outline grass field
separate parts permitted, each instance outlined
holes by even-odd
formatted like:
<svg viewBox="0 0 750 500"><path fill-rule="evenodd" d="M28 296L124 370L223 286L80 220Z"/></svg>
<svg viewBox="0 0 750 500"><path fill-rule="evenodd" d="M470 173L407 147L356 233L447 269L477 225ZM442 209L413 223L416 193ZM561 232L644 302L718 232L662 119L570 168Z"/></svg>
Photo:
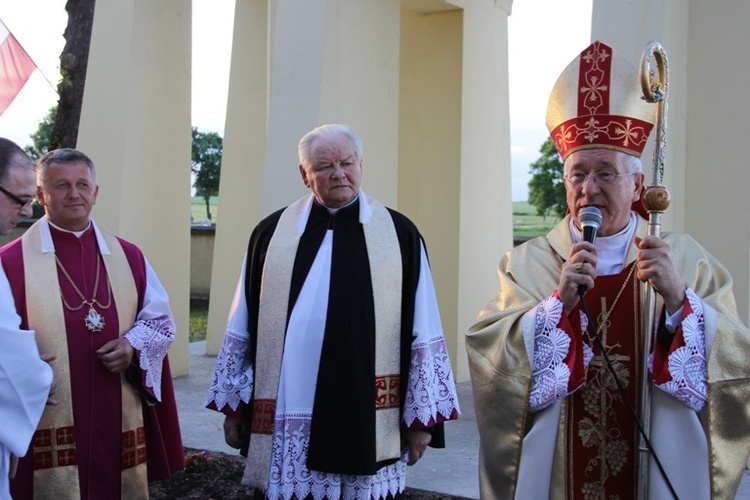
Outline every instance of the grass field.
<svg viewBox="0 0 750 500"><path fill-rule="evenodd" d="M552 227L558 223L560 219L554 215L543 218L537 215L535 207L527 202L513 202L513 217L514 237L528 237L546 234Z"/></svg>
<svg viewBox="0 0 750 500"><path fill-rule="evenodd" d="M204 301L191 301L190 306L189 331L189 342L201 341L206 339L208 310L208 302Z"/></svg>
<svg viewBox="0 0 750 500"><path fill-rule="evenodd" d="M191 202L191 219L193 224L200 224L206 220L206 211L205 200L201 197L192 197ZM216 223L218 216L218 197L213 196L210 200L209 205L213 223Z"/></svg>

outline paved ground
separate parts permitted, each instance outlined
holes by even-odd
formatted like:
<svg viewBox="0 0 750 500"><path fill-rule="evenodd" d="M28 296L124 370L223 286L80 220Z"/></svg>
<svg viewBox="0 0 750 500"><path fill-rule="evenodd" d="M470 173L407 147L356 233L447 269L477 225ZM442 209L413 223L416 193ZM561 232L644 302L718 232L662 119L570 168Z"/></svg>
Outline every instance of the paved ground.
<svg viewBox="0 0 750 500"><path fill-rule="evenodd" d="M470 382L458 383L459 402L462 412L460 419L446 424L446 449L429 449L423 458L414 466L409 468L407 475L407 487L478 499L479 493L477 478L477 461L479 439L476 429ZM192 448L236 454L237 451L227 446L223 437L223 414L203 408L215 362L215 357L205 355L205 342L190 343L190 375L175 378L174 382L184 446Z"/></svg>

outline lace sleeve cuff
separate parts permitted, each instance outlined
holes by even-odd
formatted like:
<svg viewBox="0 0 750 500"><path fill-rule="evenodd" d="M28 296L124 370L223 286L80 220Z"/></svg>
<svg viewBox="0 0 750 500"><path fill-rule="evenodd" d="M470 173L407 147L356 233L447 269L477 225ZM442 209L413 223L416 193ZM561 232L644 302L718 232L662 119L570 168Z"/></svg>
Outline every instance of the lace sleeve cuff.
<svg viewBox="0 0 750 500"><path fill-rule="evenodd" d="M142 373L143 387L148 393L152 394L156 401L161 401L161 383L163 363L169 348L174 341L175 331L175 326L171 316L163 315L156 318L137 320L130 331L124 335L136 352L138 357L138 364Z"/></svg>
<svg viewBox="0 0 750 500"><path fill-rule="evenodd" d="M588 345L582 342L582 332L587 328L587 318L576 308L570 318L565 316L562 302L555 293L541 302L536 312L532 369L532 386L529 403L532 413L541 410L578 389L585 381L584 368L594 355Z"/></svg>
<svg viewBox="0 0 750 500"><path fill-rule="evenodd" d="M232 413L236 412L242 403L248 403L252 397L254 376L253 367L248 357L249 343L249 333L228 328L218 355L212 381L205 405L218 411L224 411L227 406Z"/></svg>
<svg viewBox="0 0 750 500"><path fill-rule="evenodd" d="M412 345L412 352L408 386L406 390L403 419L406 427L429 427L442 422L458 418L460 410L449 358L443 336L424 341L416 342Z"/></svg>
<svg viewBox="0 0 750 500"><path fill-rule="evenodd" d="M654 347L654 352L648 360L656 387L672 395L697 412L703 409L707 401L707 361L705 343L705 321L703 303L693 290L687 288L682 319L667 350L657 342Z"/></svg>

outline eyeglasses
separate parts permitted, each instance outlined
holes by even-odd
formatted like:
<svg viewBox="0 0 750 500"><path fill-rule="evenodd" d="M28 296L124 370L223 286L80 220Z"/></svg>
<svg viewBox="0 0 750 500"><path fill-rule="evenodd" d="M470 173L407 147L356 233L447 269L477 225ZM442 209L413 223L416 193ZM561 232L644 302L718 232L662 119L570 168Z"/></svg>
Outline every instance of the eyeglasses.
<svg viewBox="0 0 750 500"><path fill-rule="evenodd" d="M18 204L18 211L22 210L30 205L33 201L34 197L27 198L23 198L18 196L4 188L5 187L0 186L0 191L13 201Z"/></svg>
<svg viewBox="0 0 750 500"><path fill-rule="evenodd" d="M607 185L612 183L619 178L635 175L635 173L622 174L618 174L608 171L600 171L593 173L587 174L580 172L573 172L563 176L573 187L578 187L582 186L588 177L592 177L598 185Z"/></svg>

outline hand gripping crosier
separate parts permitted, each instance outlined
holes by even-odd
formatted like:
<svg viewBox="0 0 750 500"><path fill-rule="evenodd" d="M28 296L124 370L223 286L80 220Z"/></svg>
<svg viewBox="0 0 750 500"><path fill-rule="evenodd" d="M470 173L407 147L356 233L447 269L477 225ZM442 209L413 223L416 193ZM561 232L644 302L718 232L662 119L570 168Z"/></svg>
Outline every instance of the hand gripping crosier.
<svg viewBox="0 0 750 500"><path fill-rule="evenodd" d="M661 216L669 206L670 198L668 190L662 185L664 170L664 160L666 153L668 70L667 56L660 43L651 41L646 45L641 59L640 76L644 98L647 102L656 103L656 134L653 161L653 172L651 184L646 188L642 198L643 205L649 213L648 235L661 236ZM651 448L648 439L650 435L651 397L652 382L648 366L648 358L650 354L656 329L656 297L652 285L647 281L642 284L642 306L643 358L642 362L641 419L642 430L639 445L638 484L638 499L648 499L648 482ZM656 64L656 76L650 66L652 58ZM658 458L654 457L661 472L665 474Z"/></svg>

